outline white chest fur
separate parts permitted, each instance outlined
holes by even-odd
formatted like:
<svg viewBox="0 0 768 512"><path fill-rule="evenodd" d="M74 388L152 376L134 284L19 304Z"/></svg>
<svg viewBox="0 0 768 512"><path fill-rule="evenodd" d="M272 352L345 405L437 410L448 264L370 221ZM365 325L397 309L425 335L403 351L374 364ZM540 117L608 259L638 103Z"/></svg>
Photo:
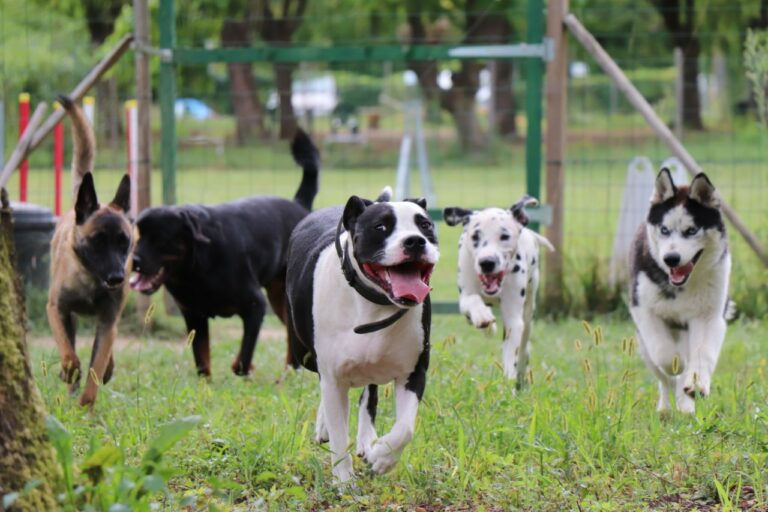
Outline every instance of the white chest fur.
<svg viewBox="0 0 768 512"><path fill-rule="evenodd" d="M394 324L382 330L367 334L356 334L353 330L356 326L380 320L392 315L396 310L396 306L380 306L367 301L348 285L341 270L339 260L334 247L330 246L321 253L314 274L313 313L315 347L320 375L334 378L338 382L354 386L363 386L369 384L383 384L407 377L414 369L423 348L424 335L422 323L422 304L413 308Z"/></svg>

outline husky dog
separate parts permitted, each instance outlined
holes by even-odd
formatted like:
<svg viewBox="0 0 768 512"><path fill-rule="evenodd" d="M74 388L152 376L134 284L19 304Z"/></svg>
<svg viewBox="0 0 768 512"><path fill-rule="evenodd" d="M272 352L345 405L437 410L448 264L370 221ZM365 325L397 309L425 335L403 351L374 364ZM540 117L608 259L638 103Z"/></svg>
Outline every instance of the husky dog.
<svg viewBox="0 0 768 512"><path fill-rule="evenodd" d="M685 413L694 413L696 397L709 395L711 380L726 333L726 318L729 308L728 291L731 262L725 226L721 217L719 196L707 176L700 172L689 185L676 186L668 169L663 168L658 175L647 220L638 230L630 256L631 294L631 315L636 325L640 350L646 364L659 380L659 396L657 411L668 411L671 407L669 393L674 390L677 409Z"/></svg>
<svg viewBox="0 0 768 512"><path fill-rule="evenodd" d="M388 202L391 191L385 190L376 203L354 196L350 197L345 207L331 207L310 214L293 230L288 253L287 292L289 309L289 340L295 366L301 365L319 374L321 402L317 413L316 438L318 442L330 441L334 477L342 482L353 477L352 461L348 453L349 404L348 394L351 387L365 387L360 402L356 453L365 458L375 472L384 473L393 468L413 434L418 406L425 388L429 357L431 316L429 279L439 254L436 235L423 199ZM377 386L395 381L396 420L390 432L378 438L374 426L378 398Z"/></svg>
<svg viewBox="0 0 768 512"><path fill-rule="evenodd" d="M539 278L538 253L541 244L553 251L555 249L545 237L525 227L528 221L524 207L539 204L536 199L526 195L509 209L489 208L478 211L467 210L459 207L449 207L444 210L444 219L449 226L463 224L464 230L459 241L458 284L460 296L459 306L461 311L475 327L496 329L495 318L489 303L499 303L504 325L503 359L504 373L507 378L517 378L517 389L524 384L529 351L529 340Z"/></svg>
<svg viewBox="0 0 768 512"><path fill-rule="evenodd" d="M68 97L60 96L59 101L72 119L74 150L72 165L72 179L75 208L61 216L54 233L51 245L51 281L47 306L47 313L52 333L60 353L62 366L60 378L67 383L72 394L78 391L81 375L81 364L75 352L76 316L81 315L95 316L97 324L96 333L85 388L80 400L81 406L93 406L99 386L108 382L112 376L114 365L112 350L118 324L129 290L127 276L130 265L130 255L133 245L133 228L128 213L130 198L130 179L124 175L111 202L104 205L99 205L92 175L95 152L95 138L91 125L80 108Z"/></svg>

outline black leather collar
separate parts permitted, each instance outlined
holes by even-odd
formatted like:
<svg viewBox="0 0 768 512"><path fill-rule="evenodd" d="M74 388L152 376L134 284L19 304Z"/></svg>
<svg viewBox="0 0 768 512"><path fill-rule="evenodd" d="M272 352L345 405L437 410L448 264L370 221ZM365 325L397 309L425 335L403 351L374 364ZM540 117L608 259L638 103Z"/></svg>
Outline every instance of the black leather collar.
<svg viewBox="0 0 768 512"><path fill-rule="evenodd" d="M353 288L365 299L378 305L387 306L393 306L392 302L383 294L367 285L362 281L352 265L347 245L342 249L340 238L343 226L343 217L339 222L336 233L335 242L336 251L341 263L341 269L349 285ZM408 309L399 308L394 314L380 321L359 325L354 328L355 334L365 334L381 330L393 324L407 313Z"/></svg>

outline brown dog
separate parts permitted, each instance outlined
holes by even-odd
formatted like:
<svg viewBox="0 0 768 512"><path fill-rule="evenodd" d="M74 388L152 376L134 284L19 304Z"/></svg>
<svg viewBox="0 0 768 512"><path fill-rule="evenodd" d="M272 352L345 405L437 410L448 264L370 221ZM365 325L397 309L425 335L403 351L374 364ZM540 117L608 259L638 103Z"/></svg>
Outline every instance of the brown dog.
<svg viewBox="0 0 768 512"><path fill-rule="evenodd" d="M133 242L133 228L127 213L130 202L130 181L128 175L124 176L111 203L101 207L98 202L92 175L95 151L95 139L92 127L81 109L68 97L60 96L59 100L72 120L74 152L71 170L75 208L59 218L51 246L51 282L47 307L49 323L61 357L61 379L70 385L69 390L72 395L80 388L81 366L75 351L75 315L88 315L96 318L97 327L85 389L80 399L81 406L93 405L100 384L110 381L114 365L112 354L113 343L117 333L117 325L123 309L129 288L127 279Z"/></svg>

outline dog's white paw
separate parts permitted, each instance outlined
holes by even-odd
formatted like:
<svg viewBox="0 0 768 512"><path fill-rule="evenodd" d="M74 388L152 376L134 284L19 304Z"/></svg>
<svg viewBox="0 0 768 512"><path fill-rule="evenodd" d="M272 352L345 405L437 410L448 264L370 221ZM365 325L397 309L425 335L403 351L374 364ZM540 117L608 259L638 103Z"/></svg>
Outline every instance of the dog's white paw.
<svg viewBox="0 0 768 512"><path fill-rule="evenodd" d="M329 436L327 428L322 418L318 417L315 427L315 443L321 444L325 443L329 441Z"/></svg>
<svg viewBox="0 0 768 512"><path fill-rule="evenodd" d="M685 414L695 414L695 400L687 395L684 394L677 397L676 403L678 411Z"/></svg>
<svg viewBox="0 0 768 512"><path fill-rule="evenodd" d="M345 484L350 485L349 482L355 477L354 472L352 468L352 463L348 456L347 456L336 464L333 468L332 472L333 474L334 482L336 485Z"/></svg>
<svg viewBox="0 0 768 512"><path fill-rule="evenodd" d="M383 474L391 470L399 460L402 450L392 450L383 438L374 443L366 456L366 460L370 465L372 470L379 474Z"/></svg>
<svg viewBox="0 0 768 512"><path fill-rule="evenodd" d="M496 324L492 309L484 304L479 304L470 311L470 322L476 327L482 329L488 329L492 334L496 334Z"/></svg>
<svg viewBox="0 0 768 512"><path fill-rule="evenodd" d="M707 397L710 392L710 377L704 373L700 373L692 371L688 371L684 378L683 387L684 393L693 399L700 397Z"/></svg>

